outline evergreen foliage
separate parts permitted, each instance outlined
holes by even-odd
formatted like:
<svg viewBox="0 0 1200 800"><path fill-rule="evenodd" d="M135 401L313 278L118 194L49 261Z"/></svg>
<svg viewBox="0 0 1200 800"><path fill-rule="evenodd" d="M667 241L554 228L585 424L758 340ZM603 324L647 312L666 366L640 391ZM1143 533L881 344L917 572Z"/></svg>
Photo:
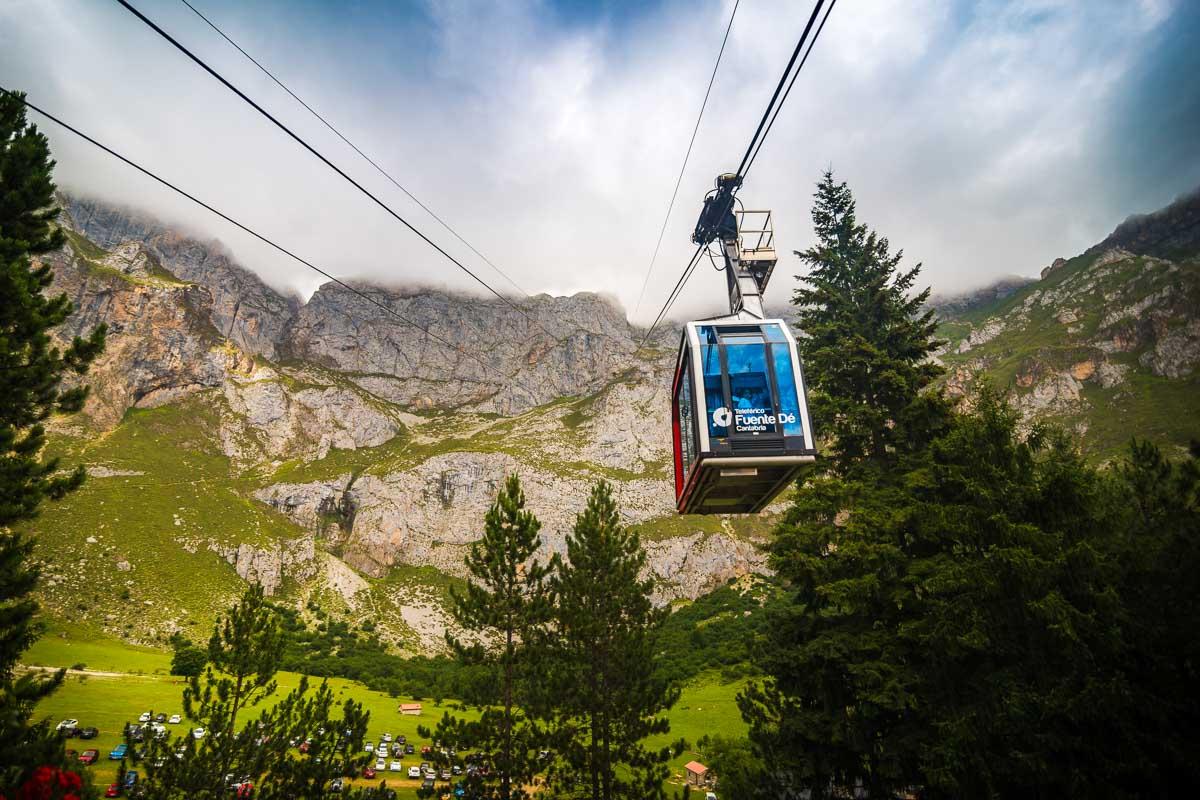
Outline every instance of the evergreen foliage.
<svg viewBox="0 0 1200 800"><path fill-rule="evenodd" d="M642 742L649 736L669 732L669 722L662 714L676 702L680 692L657 670L656 634L667 614L651 604L652 581L639 578L646 557L636 533L621 525L610 485L602 481L594 487L585 510L577 518L572 532L567 538L567 560L558 564L551 581L556 603L552 634L543 645L544 686L552 698L543 704L552 720L554 750L558 759L548 772L551 797L587 797L596 800L623 798L646 800L662 796L670 750L649 750Z"/></svg>
<svg viewBox="0 0 1200 800"><path fill-rule="evenodd" d="M54 277L46 265L35 265L30 258L62 247L64 236L54 223L60 211L53 202L52 162L46 137L26 121L22 95L0 91L0 792L22 784L35 766L63 764L63 745L41 724L29 725L36 703L55 689L63 676L42 677L31 673L16 677L13 672L19 658L40 633L33 619L37 606L31 595L39 573L30 563L32 541L9 526L35 518L46 499L58 499L80 486L85 476L81 467L63 474L56 459L42 458L45 439L44 423L52 414L77 412L86 398L86 387L61 388L61 381L68 373L81 375L104 347L103 325L85 339L78 337L64 351L54 346L49 333L69 316L73 307L65 294L53 298L43 295Z"/></svg>
<svg viewBox="0 0 1200 800"><path fill-rule="evenodd" d="M891 277L896 262L854 217L850 192L826 173L813 211L820 244L803 256L818 267L812 289L800 292L813 383L821 383L832 456L827 466L807 475L770 548L771 563L788 590L787 602L774 606L760 662L769 678L739 696L755 755L764 765L754 797L832 796L857 790L875 798L915 791L926 797L1194 795L1200 786L1197 723L1197 649L1191 633L1199 602L1200 460L1171 464L1153 446L1134 445L1127 463L1107 472L1086 465L1065 433L1042 425L1024 433L1015 410L986 385L956 414L928 384L937 370L920 362L934 345L927 315L889 289L910 290L915 272Z"/></svg>
<svg viewBox="0 0 1200 800"><path fill-rule="evenodd" d="M208 662L202 675L190 678L183 694L184 713L205 731L199 740L189 733L181 737L156 736L152 730L126 731L131 752L138 746L137 737L145 738L144 791L155 798L226 798L235 792L235 784L250 781L256 798L325 798L331 779L357 774L370 756L361 753L369 717L358 703L347 700L336 718L332 692L324 682L313 690L304 676L298 687L270 706L255 711L273 693L283 645L277 614L265 601L261 588L252 586L215 627L207 648ZM303 753L296 747L305 742Z"/></svg>
<svg viewBox="0 0 1200 800"><path fill-rule="evenodd" d="M843 475L865 462L878 468L911 447L919 446L926 429L945 413L937 396L921 395L942 370L927 357L941 344L935 338L937 323L931 310L924 309L930 290L912 293L921 265L900 271L901 251L891 253L889 241L857 220L855 200L845 182L836 183L828 170L818 184L812 214L817 243L797 255L809 268L794 296L798 325L806 335L797 340L810 388L809 402L817 432L828 438L829 455L823 463Z"/></svg>
<svg viewBox="0 0 1200 800"><path fill-rule="evenodd" d="M525 507L525 499L518 476L511 475L485 516L483 537L473 544L465 561L470 576L464 594L452 589L451 613L458 624L476 638L472 644L464 644L448 634L447 639L463 663L489 666L497 689L495 704L483 707L478 721L462 721L447 715L438 726L436 739L476 751L491 769L472 773L466 780L474 797L508 799L526 796L524 787L531 782L538 768L539 729L527 714L532 702L530 643L550 619L551 602L545 581L550 568L533 558L540 546L540 522Z"/></svg>

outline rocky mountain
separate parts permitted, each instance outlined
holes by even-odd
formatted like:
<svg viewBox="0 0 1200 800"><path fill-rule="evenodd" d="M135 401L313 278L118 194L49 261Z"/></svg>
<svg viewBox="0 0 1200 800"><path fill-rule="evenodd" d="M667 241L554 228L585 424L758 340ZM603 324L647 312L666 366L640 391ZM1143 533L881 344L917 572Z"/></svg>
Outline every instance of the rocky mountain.
<svg viewBox="0 0 1200 800"><path fill-rule="evenodd" d="M439 647L445 625L444 590L463 575L463 556L505 475L520 472L531 507L542 519L546 554L563 549L564 538L597 478L612 481L626 518L644 533L659 603L689 599L766 566L757 543L768 526L760 520L680 518L673 515L666 394L673 348L636 348L641 335L613 302L594 294L504 301L355 285L394 315L337 284L324 285L304 304L276 293L217 247L183 236L142 214L66 197L68 245L47 258L55 273L54 291L66 291L78 309L60 335L67 338L104 321L109 327L109 348L85 379L93 390L84 411L55 431L54 448L87 465L93 480L34 524L49 576L42 599L53 613L94 623L134 641L161 639L173 630L199 628L250 579L302 609L309 600L348 616L369 613L397 645L416 650Z"/></svg>
<svg viewBox="0 0 1200 800"><path fill-rule="evenodd" d="M52 613L138 642L161 641L174 630L202 631L248 579L301 610L311 604L356 619L369 617L396 646L413 652L437 649L449 620L443 607L447 588L463 578L462 557L505 474L521 474L530 506L542 520L546 554L559 550L595 479L611 481L627 521L644 536L659 603L682 602L767 565L759 546L772 527L773 517L681 517L673 514L667 392L677 332L665 329L646 349L616 303L594 294L503 300L363 285L323 285L306 303L274 291L217 245L187 237L147 215L66 196L68 245L46 258L78 309L61 334L68 337L104 321L110 328L109 348L86 379L93 390L84 412L55 429L52 447L93 475L84 488L51 508L33 525L46 566L42 601ZM1196 231L1200 194L1153 215L1128 220L1096 248L1050 265L1039 280L1013 278L963 297L939 299L948 390L967 397L982 378L1009 389L1030 423L1045 418L1068 425L1095 459L1112 457L1135 435L1177 447L1200 435L1200 253Z"/></svg>
<svg viewBox="0 0 1200 800"><path fill-rule="evenodd" d="M1156 213L1128 218L1104 241L1072 259L1060 258L1042 271L1040 279L1015 287L1010 283L1000 291L976 293L983 301L941 305L942 333L949 342L939 356L948 368L947 385L953 393L966 394L981 377L1010 391L1029 422L1049 418L1075 431L1086 453L1102 460L1124 451L1131 437L1148 438L1171 448L1185 448L1190 439L1200 438L1200 190Z"/></svg>

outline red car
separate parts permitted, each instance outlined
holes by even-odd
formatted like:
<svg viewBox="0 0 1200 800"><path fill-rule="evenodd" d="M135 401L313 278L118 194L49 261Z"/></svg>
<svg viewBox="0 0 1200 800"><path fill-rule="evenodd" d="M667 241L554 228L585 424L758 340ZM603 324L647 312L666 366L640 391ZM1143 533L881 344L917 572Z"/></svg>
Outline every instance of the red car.
<svg viewBox="0 0 1200 800"><path fill-rule="evenodd" d="M121 792L120 784L116 783L113 783L108 786L104 796L107 798L119 797Z"/></svg>
<svg viewBox="0 0 1200 800"><path fill-rule="evenodd" d="M86 749L79 757L80 762L86 765L94 764L98 759L98 750L94 749Z"/></svg>
<svg viewBox="0 0 1200 800"><path fill-rule="evenodd" d="M376 777L376 769L372 766L366 766L363 771L363 777L366 779L372 779Z"/></svg>

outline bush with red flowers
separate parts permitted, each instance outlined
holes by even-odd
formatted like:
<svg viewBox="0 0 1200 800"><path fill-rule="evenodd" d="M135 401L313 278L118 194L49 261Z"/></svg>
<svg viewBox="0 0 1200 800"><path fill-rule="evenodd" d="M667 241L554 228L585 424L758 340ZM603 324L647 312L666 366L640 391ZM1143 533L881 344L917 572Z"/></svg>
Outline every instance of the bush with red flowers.
<svg viewBox="0 0 1200 800"><path fill-rule="evenodd" d="M45 765L35 769L30 778L19 788L14 800L81 800L82 784L80 776L76 772ZM5 796L0 795L0 800L6 800Z"/></svg>

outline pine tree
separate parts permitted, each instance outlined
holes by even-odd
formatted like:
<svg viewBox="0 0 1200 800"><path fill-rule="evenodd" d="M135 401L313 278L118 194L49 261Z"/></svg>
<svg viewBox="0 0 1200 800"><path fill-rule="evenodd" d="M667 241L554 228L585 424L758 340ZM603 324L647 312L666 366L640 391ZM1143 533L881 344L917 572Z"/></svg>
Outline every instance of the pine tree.
<svg viewBox="0 0 1200 800"><path fill-rule="evenodd" d="M157 737L145 731L145 790L151 797L217 799L231 796L233 782L252 781L255 798L323 798L332 778L357 774L368 758L360 753L369 718L358 703L346 701L340 719L333 716L333 694L325 683L312 690L305 675L295 689L275 701L276 677L284 645L276 611L266 602L261 588L253 585L216 625L208 646L208 662L202 675L191 677L183 693L184 717L205 731L199 740L189 733L180 738ZM125 734L131 750L138 746L132 729ZM305 741L304 752L293 749Z"/></svg>
<svg viewBox="0 0 1200 800"><path fill-rule="evenodd" d="M551 790L561 796L585 796L597 800L632 799L645 800L662 796L669 750L651 750L642 745L645 737L669 732L669 721L662 714L672 706L680 693L656 670L655 634L668 613L651 604L652 581L639 577L647 559L636 533L621 525L610 485L602 481L594 487L585 510L577 517L572 534L567 537L567 560L558 567L551 581L557 604L553 632L542 653L547 676L545 683L556 699L553 708L559 764L550 771Z"/></svg>
<svg viewBox="0 0 1200 800"><path fill-rule="evenodd" d="M531 781L537 769L538 731L522 706L531 704L529 642L537 638L550 616L550 600L545 583L549 568L534 557L541 545L539 520L525 508L525 498L518 476L511 475L485 516L483 536L472 545L466 560L469 578L464 591L451 590L451 613L458 624L475 637L469 646L448 635L448 640L462 661L492 666L498 691L493 706L484 708L478 721L466 722L448 716L438 725L437 740L477 751L492 767L487 775L475 773L467 779L474 796L505 800L525 796L523 787Z"/></svg>
<svg viewBox="0 0 1200 800"><path fill-rule="evenodd" d="M942 371L928 356L942 344L935 337L937 323L931 310L924 309L930 290L912 293L921 265L901 271L902 250L892 254L889 242L857 220L855 200L845 182L835 183L831 170L826 172L817 187L812 214L817 243L797 255L811 270L797 277L803 284L794 294L798 324L806 335L798 340L811 392L810 402L816 430L829 440L828 466L842 475L865 462L881 466L896 456L896 452L919 444L931 422L928 415L940 416L936 397L930 409L920 394Z"/></svg>
<svg viewBox="0 0 1200 800"><path fill-rule="evenodd" d="M86 388L60 389L60 382L67 373L82 374L104 347L104 330L101 326L85 340L77 337L64 351L54 347L49 333L66 320L73 308L65 294L50 299L43 294L54 278L46 265L34 265L30 257L61 248L65 236L54 224L59 212L53 202L52 162L46 138L26 120L22 94L0 92L0 766L0 791L20 784L35 765L62 763L62 745L48 736L45 725L28 726L35 704L59 685L62 675L44 678L29 674L14 678L14 668L23 652L38 637L39 629L33 620L37 607L31 596L39 571L29 563L33 542L10 526L35 518L45 500L59 498L79 487L85 477L81 467L63 475L57 459L42 458L46 434L42 423L53 414L78 412L86 397Z"/></svg>

